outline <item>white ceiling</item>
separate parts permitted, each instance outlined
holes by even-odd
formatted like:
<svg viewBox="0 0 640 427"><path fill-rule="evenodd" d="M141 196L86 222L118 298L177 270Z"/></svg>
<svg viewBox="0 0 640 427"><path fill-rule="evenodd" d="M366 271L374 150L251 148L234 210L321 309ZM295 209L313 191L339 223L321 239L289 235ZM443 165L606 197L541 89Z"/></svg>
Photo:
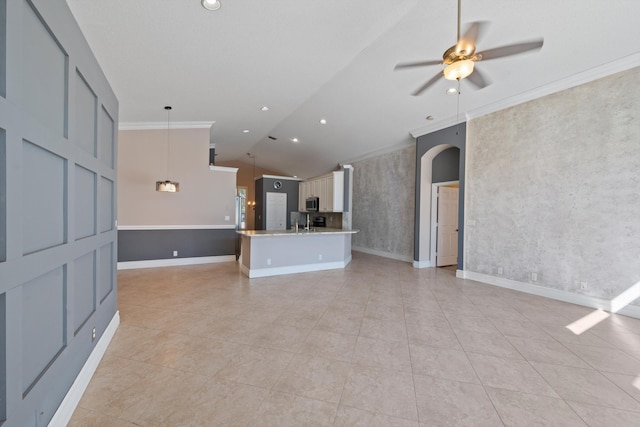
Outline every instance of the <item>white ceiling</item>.
<svg viewBox="0 0 640 427"><path fill-rule="evenodd" d="M480 91L462 80L459 117L456 112L456 97L444 94L446 89L455 85L443 78L418 98L409 95L443 68L439 66L393 71L396 63L442 58L442 53L456 41L456 0L271 0L222 0L222 9L212 12L202 8L199 0L66 0L120 101L120 128L167 127L166 105L172 105L171 127L211 125L218 161L237 160L248 161L246 152L256 156L256 165L290 175L308 178L334 169L337 165L408 145L416 136L454 124L458 118L473 117L610 73L640 64L640 0L467 0L462 2L462 22L485 20L492 23L478 43L478 51L544 36L544 46L540 51L476 64L493 83ZM259 111L263 104L271 108L266 112ZM269 135L279 138L271 142Z"/></svg>

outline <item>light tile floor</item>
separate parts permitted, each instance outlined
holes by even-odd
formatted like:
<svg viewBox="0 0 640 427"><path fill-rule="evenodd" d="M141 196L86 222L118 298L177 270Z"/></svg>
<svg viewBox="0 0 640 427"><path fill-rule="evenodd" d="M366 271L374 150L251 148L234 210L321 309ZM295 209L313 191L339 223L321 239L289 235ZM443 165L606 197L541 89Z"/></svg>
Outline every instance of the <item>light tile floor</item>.
<svg viewBox="0 0 640 427"><path fill-rule="evenodd" d="M236 263L121 271L118 275L120 326L70 422L70 426L160 427L165 426L520 426L640 426L640 320L613 315L578 336L565 327L590 313L590 309L457 278L451 269L414 269L410 264L354 252L353 261L346 269L249 280L239 273Z"/></svg>

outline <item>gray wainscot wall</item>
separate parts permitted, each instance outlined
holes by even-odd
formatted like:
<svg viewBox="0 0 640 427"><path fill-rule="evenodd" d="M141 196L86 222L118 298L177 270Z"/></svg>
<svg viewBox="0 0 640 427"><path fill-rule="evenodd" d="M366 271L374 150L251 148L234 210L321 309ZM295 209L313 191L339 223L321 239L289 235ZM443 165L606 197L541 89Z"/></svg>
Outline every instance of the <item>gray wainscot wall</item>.
<svg viewBox="0 0 640 427"><path fill-rule="evenodd" d="M117 326L116 245L115 215L118 102L64 0L0 0L0 385L0 423L3 427L46 426L53 419L52 425L65 425L75 406L68 394L75 380L81 378L88 383L92 370L84 376L87 367L97 362Z"/></svg>
<svg viewBox="0 0 640 427"><path fill-rule="evenodd" d="M202 229L195 228L189 229L118 229L118 263L127 262L190 258L217 257L232 256L236 255L236 243L238 238L234 228L220 229ZM177 255L173 255L175 250Z"/></svg>

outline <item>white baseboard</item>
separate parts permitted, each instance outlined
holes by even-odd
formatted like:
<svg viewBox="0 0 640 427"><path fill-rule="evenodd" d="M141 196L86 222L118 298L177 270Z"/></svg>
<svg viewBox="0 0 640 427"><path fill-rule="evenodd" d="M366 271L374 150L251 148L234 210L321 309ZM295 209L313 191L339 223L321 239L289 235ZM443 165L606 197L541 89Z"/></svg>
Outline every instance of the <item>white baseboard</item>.
<svg viewBox="0 0 640 427"><path fill-rule="evenodd" d="M628 305L624 307L617 311L617 314L619 314L640 319L640 306L634 305Z"/></svg>
<svg viewBox="0 0 640 427"><path fill-rule="evenodd" d="M165 267L203 264L229 262L235 262L236 258L235 255L225 255L223 256L195 257L189 258L178 258L151 260L139 261L117 262L117 268L119 270Z"/></svg>
<svg viewBox="0 0 640 427"><path fill-rule="evenodd" d="M255 269L251 269L241 264L241 271L250 278L266 277L307 272L319 271L345 268L351 261L353 257L350 256L343 261L312 264L290 266Z"/></svg>
<svg viewBox="0 0 640 427"><path fill-rule="evenodd" d="M88 358L48 425L48 427L62 427L67 425L71 418L80 400L99 364L120 323L119 310L115 314Z"/></svg>
<svg viewBox="0 0 640 427"><path fill-rule="evenodd" d="M414 260L413 263L413 267L416 268L429 268L434 267L431 262L431 260L427 260L419 261Z"/></svg>
<svg viewBox="0 0 640 427"><path fill-rule="evenodd" d="M612 302L608 300L600 298L583 295L547 287L512 280L508 279L465 270L457 270L456 277L467 279L531 294L549 298L565 302L603 310L608 312L612 312ZM636 318L640 318L640 306L628 305L622 308L614 310L616 313Z"/></svg>
<svg viewBox="0 0 640 427"><path fill-rule="evenodd" d="M372 249L363 247L352 246L352 251L355 251L369 254L383 257L401 261L408 262L413 262L412 257L399 254Z"/></svg>

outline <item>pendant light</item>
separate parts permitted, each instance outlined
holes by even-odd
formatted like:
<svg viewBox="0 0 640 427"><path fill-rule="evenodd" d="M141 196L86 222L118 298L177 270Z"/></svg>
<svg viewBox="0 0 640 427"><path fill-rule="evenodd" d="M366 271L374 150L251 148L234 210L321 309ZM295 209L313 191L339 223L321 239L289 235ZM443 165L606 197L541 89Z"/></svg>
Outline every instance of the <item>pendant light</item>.
<svg viewBox="0 0 640 427"><path fill-rule="evenodd" d="M156 181L156 191L165 192L171 192L169 193L179 192L179 183L169 180L165 180L163 181ZM164 108L167 112L167 174L169 173L170 155L170 112L172 108L171 106L165 106Z"/></svg>

